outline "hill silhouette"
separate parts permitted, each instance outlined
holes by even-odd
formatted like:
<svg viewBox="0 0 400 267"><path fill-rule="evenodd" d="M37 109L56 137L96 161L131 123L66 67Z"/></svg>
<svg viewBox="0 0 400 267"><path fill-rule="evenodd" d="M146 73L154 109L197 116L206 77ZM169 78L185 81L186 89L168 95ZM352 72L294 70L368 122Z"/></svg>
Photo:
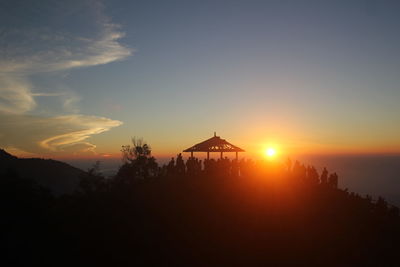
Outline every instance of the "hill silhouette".
<svg viewBox="0 0 400 267"><path fill-rule="evenodd" d="M8 153L4 150L0 148L0 178L6 171L13 170L21 178L34 180L36 182L40 185L49 189L53 193L57 195L71 193L77 189L79 184L79 179L85 172L66 163L50 159L30 158L18 158Z"/></svg>
<svg viewBox="0 0 400 267"><path fill-rule="evenodd" d="M35 185L10 172L4 174L2 187L1 202L4 218L2 225L4 260L14 265L27 265L51 263L55 262L64 265L125 266L295 266L398 266L397 254L400 242L400 221L398 208L390 205L380 197L377 201L337 188L337 174L329 174L326 169L320 174L311 166L306 167L298 162L281 165L223 159L202 161L192 157L185 162L180 154L165 166L159 166L151 155L149 146L137 153L130 153L132 148L125 147L125 163L114 178L106 179L94 168L81 177L81 190L73 194L55 198Z"/></svg>

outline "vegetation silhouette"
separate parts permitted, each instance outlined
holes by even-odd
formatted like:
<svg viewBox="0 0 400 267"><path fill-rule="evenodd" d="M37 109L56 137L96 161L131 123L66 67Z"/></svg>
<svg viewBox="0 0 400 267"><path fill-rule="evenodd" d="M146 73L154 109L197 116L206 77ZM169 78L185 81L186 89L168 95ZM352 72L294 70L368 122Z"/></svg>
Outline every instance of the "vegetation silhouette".
<svg viewBox="0 0 400 267"><path fill-rule="evenodd" d="M122 184L128 184L132 183L136 180L141 180L157 176L158 166L154 157L151 156L151 150L150 146L144 143L143 139L132 138L132 146L128 145L124 146L123 145L121 150L122 154L122 159L124 163L119 170L116 176L116 182Z"/></svg>
<svg viewBox="0 0 400 267"><path fill-rule="evenodd" d="M204 161L191 157L185 162L180 153L166 165L158 166L155 158L151 156L151 148L142 139L132 139L132 146L122 146L123 164L115 177L109 178L102 177L97 163L81 176L80 189L73 194L55 197L35 182L19 177L17 171L11 168L0 170L2 221L2 261L10 265L32 265L36 264L114 266L124 265L153 266L379 266L398 266L397 252L400 239L400 224L399 209L388 204L382 197L374 202L370 196L362 197L357 194L338 188L338 174L330 174L326 168L319 174L316 168L289 160L284 164L248 160L210 159Z"/></svg>

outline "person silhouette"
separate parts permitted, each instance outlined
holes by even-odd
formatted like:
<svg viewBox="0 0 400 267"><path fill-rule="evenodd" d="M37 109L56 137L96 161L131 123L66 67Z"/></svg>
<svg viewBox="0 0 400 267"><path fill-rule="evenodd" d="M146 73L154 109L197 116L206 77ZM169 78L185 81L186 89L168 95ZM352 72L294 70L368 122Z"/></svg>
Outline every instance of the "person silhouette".
<svg viewBox="0 0 400 267"><path fill-rule="evenodd" d="M167 166L167 173L170 175L174 174L175 166L175 161L173 156Z"/></svg>
<svg viewBox="0 0 400 267"><path fill-rule="evenodd" d="M176 169L177 173L181 175L185 173L185 164L183 160L182 155L180 152L177 156L176 163Z"/></svg>
<svg viewBox="0 0 400 267"><path fill-rule="evenodd" d="M320 178L321 184L327 184L328 180L328 172L325 166L324 168Z"/></svg>
<svg viewBox="0 0 400 267"><path fill-rule="evenodd" d="M328 181L328 183L331 187L336 188L337 188L338 184L338 175L335 173L334 173L330 175Z"/></svg>

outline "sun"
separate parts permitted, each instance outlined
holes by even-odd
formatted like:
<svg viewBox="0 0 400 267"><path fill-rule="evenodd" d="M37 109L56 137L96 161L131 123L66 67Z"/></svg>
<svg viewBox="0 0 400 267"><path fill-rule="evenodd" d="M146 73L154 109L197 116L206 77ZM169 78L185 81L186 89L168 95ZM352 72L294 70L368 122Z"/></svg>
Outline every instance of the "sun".
<svg viewBox="0 0 400 267"><path fill-rule="evenodd" d="M273 148L267 148L265 151L265 155L268 157L274 157L276 154L276 150Z"/></svg>

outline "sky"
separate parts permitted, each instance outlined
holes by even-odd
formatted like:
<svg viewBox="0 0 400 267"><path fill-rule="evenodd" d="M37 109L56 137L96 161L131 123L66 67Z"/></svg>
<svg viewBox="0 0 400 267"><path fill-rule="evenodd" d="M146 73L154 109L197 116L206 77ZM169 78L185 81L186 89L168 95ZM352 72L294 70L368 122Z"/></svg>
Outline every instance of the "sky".
<svg viewBox="0 0 400 267"><path fill-rule="evenodd" d="M278 0L274 1L141 1L109 0L33 1L1 0L0 5L0 146L15 155L63 158L119 157L121 145L129 144L132 137L141 137L151 145L155 156L168 157L212 136L213 132L247 151L248 156L255 155L271 145L283 154L315 154L400 153L400 87L400 34L400 5L398 1L351 0L325 1Z"/></svg>

